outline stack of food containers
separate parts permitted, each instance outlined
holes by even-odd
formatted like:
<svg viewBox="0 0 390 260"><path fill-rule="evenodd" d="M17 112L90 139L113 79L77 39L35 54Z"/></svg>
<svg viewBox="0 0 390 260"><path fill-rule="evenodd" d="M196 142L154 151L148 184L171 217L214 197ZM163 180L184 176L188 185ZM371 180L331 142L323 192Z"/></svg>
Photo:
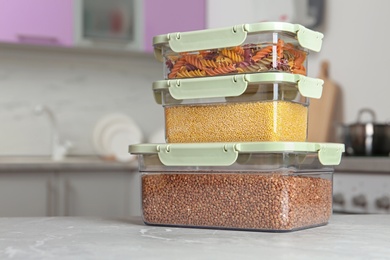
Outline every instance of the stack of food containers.
<svg viewBox="0 0 390 260"><path fill-rule="evenodd" d="M334 165L339 165L344 148L343 144L306 142L307 133L309 98L321 98L323 80L307 77L307 56L309 51L320 51L323 35L296 24L267 22L241 25L226 28L168 34L154 37L155 57L164 63L164 74L165 80L154 82L153 89L156 101L164 107L166 143L130 145L129 152L138 154L142 183L142 209L143 219L146 224L158 225L273 231L289 231L324 225L328 222L332 212L332 178Z"/></svg>

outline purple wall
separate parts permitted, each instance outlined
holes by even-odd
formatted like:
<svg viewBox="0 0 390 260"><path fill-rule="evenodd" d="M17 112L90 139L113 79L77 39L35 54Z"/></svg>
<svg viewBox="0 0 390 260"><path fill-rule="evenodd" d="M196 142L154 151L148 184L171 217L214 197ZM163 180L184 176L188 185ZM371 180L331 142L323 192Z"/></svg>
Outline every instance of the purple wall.
<svg viewBox="0 0 390 260"><path fill-rule="evenodd" d="M173 32L179 32L205 29L205 21L206 11L205 0L194 0L190 1L178 0L144 0L144 14L145 18L144 31L144 44L145 50L149 52L153 50L152 42L153 37L160 34L165 34Z"/></svg>
<svg viewBox="0 0 390 260"><path fill-rule="evenodd" d="M10 42L19 42L43 44L52 44L70 46L74 44L73 33L73 26L74 22L73 13L73 0L0 0L0 40Z"/></svg>

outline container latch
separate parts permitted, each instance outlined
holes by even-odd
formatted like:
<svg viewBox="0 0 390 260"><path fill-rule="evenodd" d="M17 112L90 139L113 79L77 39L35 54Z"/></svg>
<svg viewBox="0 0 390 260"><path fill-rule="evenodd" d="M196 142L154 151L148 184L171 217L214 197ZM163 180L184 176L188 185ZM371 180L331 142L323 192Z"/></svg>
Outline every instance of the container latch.
<svg viewBox="0 0 390 260"><path fill-rule="evenodd" d="M175 52L187 52L201 50L220 48L223 48L241 45L246 39L247 33L244 29L244 25L237 25L230 27L215 29L202 30L187 32L182 32L172 33L168 34L169 44L170 48Z"/></svg>
<svg viewBox="0 0 390 260"><path fill-rule="evenodd" d="M172 97L178 100L188 99L205 98L222 97L226 97L239 96L244 93L247 88L248 83L245 79L244 75L236 75L229 77L210 77L193 79L177 80L173 80L169 81L169 91Z"/></svg>
<svg viewBox="0 0 390 260"><path fill-rule="evenodd" d="M324 81L322 79L305 77L299 75L299 80L297 81L298 89L302 96L310 98L314 98L318 99L321 98L322 94Z"/></svg>
<svg viewBox="0 0 390 260"><path fill-rule="evenodd" d="M303 26L299 25L295 25L298 27L297 33L296 31L298 41L301 46L308 49L313 51L318 52L321 50L322 44L322 40L324 36L322 33L318 32L308 29Z"/></svg>
<svg viewBox="0 0 390 260"><path fill-rule="evenodd" d="M158 155L161 162L163 164L166 166L228 166L233 164L237 160L238 156L238 151L236 151L233 144L223 144L219 143L211 144L195 143L197 144L163 144L158 146Z"/></svg>
<svg viewBox="0 0 390 260"><path fill-rule="evenodd" d="M320 162L324 165L339 165L341 161L342 155L342 154L345 150L345 147L340 145L341 144L329 143L321 143L317 144L319 145L318 155Z"/></svg>

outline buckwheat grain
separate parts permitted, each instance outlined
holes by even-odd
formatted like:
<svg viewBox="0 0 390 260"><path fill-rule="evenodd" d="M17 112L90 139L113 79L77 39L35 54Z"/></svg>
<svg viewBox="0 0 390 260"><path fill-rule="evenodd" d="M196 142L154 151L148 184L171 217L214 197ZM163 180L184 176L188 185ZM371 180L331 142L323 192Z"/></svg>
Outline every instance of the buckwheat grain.
<svg viewBox="0 0 390 260"><path fill-rule="evenodd" d="M208 227L238 229L286 231L327 224L332 212L332 182L328 179L304 176L297 176L277 174L227 174L223 173L201 174L189 174L147 174L142 176L142 205L144 221L149 224L183 226Z"/></svg>

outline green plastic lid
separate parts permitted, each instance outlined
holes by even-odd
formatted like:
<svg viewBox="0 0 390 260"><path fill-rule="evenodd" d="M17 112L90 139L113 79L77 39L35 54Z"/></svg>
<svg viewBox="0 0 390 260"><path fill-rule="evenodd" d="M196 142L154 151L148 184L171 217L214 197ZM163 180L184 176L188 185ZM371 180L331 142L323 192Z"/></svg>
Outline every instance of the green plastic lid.
<svg viewBox="0 0 390 260"><path fill-rule="evenodd" d="M193 51L238 46L244 43L248 34L253 34L267 32L283 32L293 34L303 48L318 52L321 50L322 44L323 34L306 28L303 25L280 22L262 22L264 23L244 24L228 27L216 29L210 29L186 32L176 32L163 35L158 35L153 38L153 42L155 55L158 60L162 61L162 46L168 44L171 49L175 52L189 52Z"/></svg>
<svg viewBox="0 0 390 260"><path fill-rule="evenodd" d="M264 83L291 83L296 85L301 95L305 97L314 98L321 98L324 81L322 79L312 78L297 74L286 73L264 72L266 73L243 74L226 76L210 77L192 78L169 80L165 80L157 81L153 83L154 96L157 103L162 104L161 99L162 91L168 91L173 98L177 100L192 99L223 97L233 97L243 95L249 84Z"/></svg>
<svg viewBox="0 0 390 260"><path fill-rule="evenodd" d="M318 153L319 160L324 165L337 165L340 163L342 154L344 151L344 144L334 143L289 142L248 142L246 143L192 143L156 144L138 144L129 146L129 152L133 154L157 154L162 164L169 166L228 166L233 164L237 160L239 153L284 153L288 152L293 153Z"/></svg>

